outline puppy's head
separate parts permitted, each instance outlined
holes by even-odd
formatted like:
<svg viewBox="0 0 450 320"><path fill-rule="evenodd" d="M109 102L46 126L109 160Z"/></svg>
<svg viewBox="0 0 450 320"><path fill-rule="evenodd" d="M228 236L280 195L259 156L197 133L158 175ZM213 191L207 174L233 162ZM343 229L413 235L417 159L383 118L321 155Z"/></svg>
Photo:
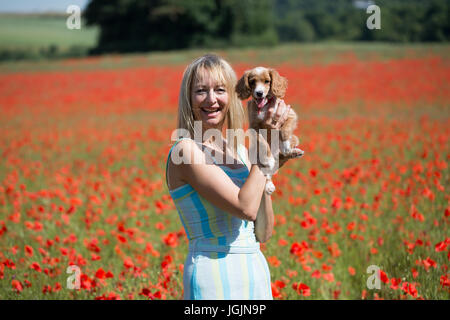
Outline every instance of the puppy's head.
<svg viewBox="0 0 450 320"><path fill-rule="evenodd" d="M253 69L246 71L242 77L237 83L236 90L238 97L242 100L246 99L252 96L258 106L265 103L271 97L283 98L285 94L287 86L287 79L280 76L278 72L274 69L259 67Z"/></svg>

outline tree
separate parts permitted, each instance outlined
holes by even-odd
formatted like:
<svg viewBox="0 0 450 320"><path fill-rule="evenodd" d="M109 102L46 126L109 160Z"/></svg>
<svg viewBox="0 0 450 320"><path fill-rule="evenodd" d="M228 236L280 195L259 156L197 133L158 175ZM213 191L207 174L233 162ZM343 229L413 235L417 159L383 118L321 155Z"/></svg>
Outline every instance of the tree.
<svg viewBox="0 0 450 320"><path fill-rule="evenodd" d="M268 33L275 33L271 24L272 18L272 13L269 0L126 0L91 0L84 13L88 25L98 25L100 29L100 34L95 52L109 52L113 51L122 52L177 49L202 46L215 46L226 45L230 43L239 44L246 36L256 40L266 38Z"/></svg>

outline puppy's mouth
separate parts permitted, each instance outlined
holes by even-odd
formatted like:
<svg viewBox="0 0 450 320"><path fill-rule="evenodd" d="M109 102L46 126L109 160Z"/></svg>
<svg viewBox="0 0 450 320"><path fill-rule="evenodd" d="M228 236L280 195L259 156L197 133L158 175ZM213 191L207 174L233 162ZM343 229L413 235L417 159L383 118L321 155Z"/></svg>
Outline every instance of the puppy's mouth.
<svg viewBox="0 0 450 320"><path fill-rule="evenodd" d="M274 95L268 94L268 95L264 97L258 98L253 97L254 100L259 110L260 110L267 104L272 102L275 97Z"/></svg>
<svg viewBox="0 0 450 320"><path fill-rule="evenodd" d="M254 98L255 101L257 105L258 109L260 109L264 107L264 106L268 101L267 97L264 97L260 98Z"/></svg>

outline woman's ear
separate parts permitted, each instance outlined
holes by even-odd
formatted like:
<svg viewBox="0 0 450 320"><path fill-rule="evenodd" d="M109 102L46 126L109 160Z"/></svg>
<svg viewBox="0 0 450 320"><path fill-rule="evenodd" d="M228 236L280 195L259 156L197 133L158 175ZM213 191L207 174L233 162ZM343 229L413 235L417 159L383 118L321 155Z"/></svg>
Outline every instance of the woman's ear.
<svg viewBox="0 0 450 320"><path fill-rule="evenodd" d="M271 90L272 94L278 98L283 98L286 92L288 82L286 78L279 75L279 73L274 69L269 69L269 73L271 77Z"/></svg>
<svg viewBox="0 0 450 320"><path fill-rule="evenodd" d="M244 100L250 97L251 93L251 90L248 81L249 71L246 71L242 77L241 77L237 83L235 90L237 92L239 99Z"/></svg>

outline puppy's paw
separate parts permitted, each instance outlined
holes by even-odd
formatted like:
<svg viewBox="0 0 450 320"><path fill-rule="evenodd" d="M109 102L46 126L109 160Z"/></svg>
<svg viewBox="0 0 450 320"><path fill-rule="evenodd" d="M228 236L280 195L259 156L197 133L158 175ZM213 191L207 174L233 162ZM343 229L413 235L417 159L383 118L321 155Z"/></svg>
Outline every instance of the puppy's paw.
<svg viewBox="0 0 450 320"><path fill-rule="evenodd" d="M272 181L267 181L265 187L265 192L269 195L271 195L275 190L276 189Z"/></svg>
<svg viewBox="0 0 450 320"><path fill-rule="evenodd" d="M290 153L290 156L293 158L298 158L303 156L304 155L304 151L298 148L293 148Z"/></svg>
<svg viewBox="0 0 450 320"><path fill-rule="evenodd" d="M265 158L261 160L260 165L260 167L268 170L269 171L273 170L273 169L275 166L276 161L275 161L274 157L270 156L270 157Z"/></svg>
<svg viewBox="0 0 450 320"><path fill-rule="evenodd" d="M275 159L273 157L269 157L267 163L267 165L269 170L273 170L275 166Z"/></svg>

